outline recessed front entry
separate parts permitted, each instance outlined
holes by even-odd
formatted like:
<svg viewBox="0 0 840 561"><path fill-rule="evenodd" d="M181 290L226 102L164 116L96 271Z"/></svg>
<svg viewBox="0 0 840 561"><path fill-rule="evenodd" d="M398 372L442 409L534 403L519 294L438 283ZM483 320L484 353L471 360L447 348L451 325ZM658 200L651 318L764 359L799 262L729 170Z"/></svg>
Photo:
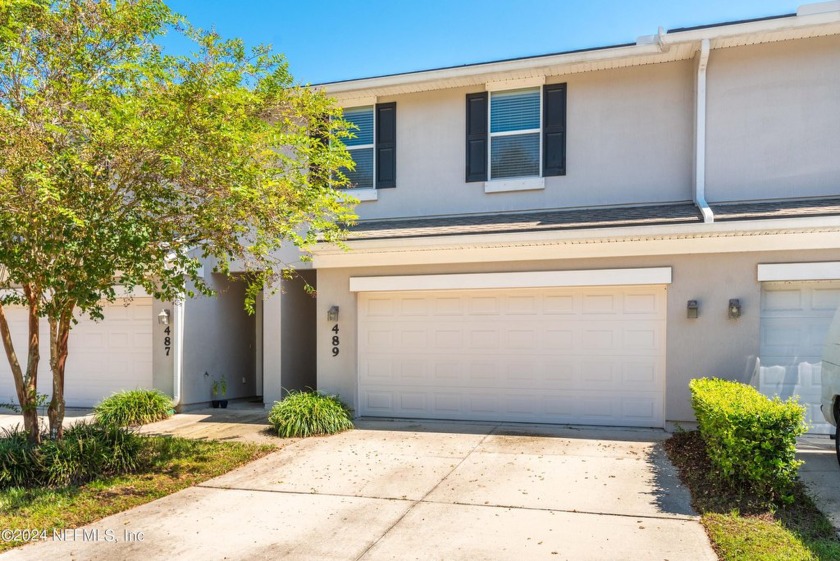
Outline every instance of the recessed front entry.
<svg viewBox="0 0 840 561"><path fill-rule="evenodd" d="M372 292L359 292L359 414L371 416L661 427L664 421L666 313L666 288L660 285L650 286Z"/></svg>

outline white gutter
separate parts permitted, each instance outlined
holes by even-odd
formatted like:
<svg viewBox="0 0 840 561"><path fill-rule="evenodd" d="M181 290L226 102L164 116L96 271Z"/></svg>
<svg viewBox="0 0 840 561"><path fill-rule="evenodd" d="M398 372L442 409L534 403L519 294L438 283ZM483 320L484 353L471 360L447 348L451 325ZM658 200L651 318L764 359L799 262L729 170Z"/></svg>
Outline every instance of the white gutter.
<svg viewBox="0 0 840 561"><path fill-rule="evenodd" d="M714 215L705 198L706 120L707 90L707 68L710 51L710 40L705 38L701 40L697 73L695 113L695 155L694 202L702 214L705 223L714 223Z"/></svg>
<svg viewBox="0 0 840 561"><path fill-rule="evenodd" d="M183 345L184 323L184 298L178 298L173 303L173 320L172 324L174 328L172 349L173 355L173 402L176 409L180 405L181 399L181 390L183 367Z"/></svg>

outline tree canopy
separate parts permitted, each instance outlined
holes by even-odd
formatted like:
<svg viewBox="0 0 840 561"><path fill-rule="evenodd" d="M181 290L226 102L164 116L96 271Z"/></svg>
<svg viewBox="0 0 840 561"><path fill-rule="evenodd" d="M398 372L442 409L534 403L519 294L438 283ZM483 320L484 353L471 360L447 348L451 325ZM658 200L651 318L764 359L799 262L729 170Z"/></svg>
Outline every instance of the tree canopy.
<svg viewBox="0 0 840 561"><path fill-rule="evenodd" d="M37 397L38 319L49 321L53 383L49 414L52 433L61 436L64 366L75 313L102 317L103 303L116 300L115 286L140 287L162 301L180 298L191 284L201 293L211 294L200 273L201 261L209 258L224 273L234 259L254 274L248 275L250 302L264 284L270 284L287 267L275 256L284 243L305 248L319 237L333 242L342 238L342 225L354 219L349 201L333 188L344 180L340 170L353 164L340 141L347 133L338 108L320 91L294 83L284 58L263 45L249 51L240 40L225 40L214 33L195 30L159 0L0 0L0 333L9 358L24 415ZM25 369L13 348L4 307L17 304L29 308L30 326ZM197 51L191 56L170 56L155 41L165 32L183 32L195 41Z"/></svg>

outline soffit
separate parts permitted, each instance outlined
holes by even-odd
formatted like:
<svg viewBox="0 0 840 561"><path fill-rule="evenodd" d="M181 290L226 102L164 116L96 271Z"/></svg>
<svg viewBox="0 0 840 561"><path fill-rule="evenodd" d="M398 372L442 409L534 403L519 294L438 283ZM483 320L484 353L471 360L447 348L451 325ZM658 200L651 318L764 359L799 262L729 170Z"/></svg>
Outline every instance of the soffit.
<svg viewBox="0 0 840 561"><path fill-rule="evenodd" d="M678 31L668 34L641 37L635 44L456 67L315 85L340 101L363 96L375 96L380 97L442 89L479 86L489 82L569 75L578 73L671 62L693 58L703 39L710 39L711 49L717 49L840 34L840 12L829 12L813 15L784 17L775 19Z"/></svg>

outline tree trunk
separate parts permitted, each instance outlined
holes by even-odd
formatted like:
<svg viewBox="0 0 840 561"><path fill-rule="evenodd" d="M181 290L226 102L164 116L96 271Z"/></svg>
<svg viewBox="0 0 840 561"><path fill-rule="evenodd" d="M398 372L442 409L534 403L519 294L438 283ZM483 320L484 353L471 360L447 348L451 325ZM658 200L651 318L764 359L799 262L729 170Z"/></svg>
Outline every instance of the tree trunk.
<svg viewBox="0 0 840 561"><path fill-rule="evenodd" d="M39 319L40 294L29 286L25 286L24 290L29 303L28 326L29 333L27 367L25 377L15 351L4 307L0 303L0 333L13 376L17 396L24 422L24 428L31 442L39 445L41 437L37 408L38 401L37 384L37 376L40 357L39 346Z"/></svg>
<svg viewBox="0 0 840 561"><path fill-rule="evenodd" d="M75 303L71 303L63 308L58 319L50 318L50 335L51 367L53 376L52 395L48 410L49 426L51 438L57 440L63 438L63 424L65 413L64 386L66 361L68 354L68 341Z"/></svg>

